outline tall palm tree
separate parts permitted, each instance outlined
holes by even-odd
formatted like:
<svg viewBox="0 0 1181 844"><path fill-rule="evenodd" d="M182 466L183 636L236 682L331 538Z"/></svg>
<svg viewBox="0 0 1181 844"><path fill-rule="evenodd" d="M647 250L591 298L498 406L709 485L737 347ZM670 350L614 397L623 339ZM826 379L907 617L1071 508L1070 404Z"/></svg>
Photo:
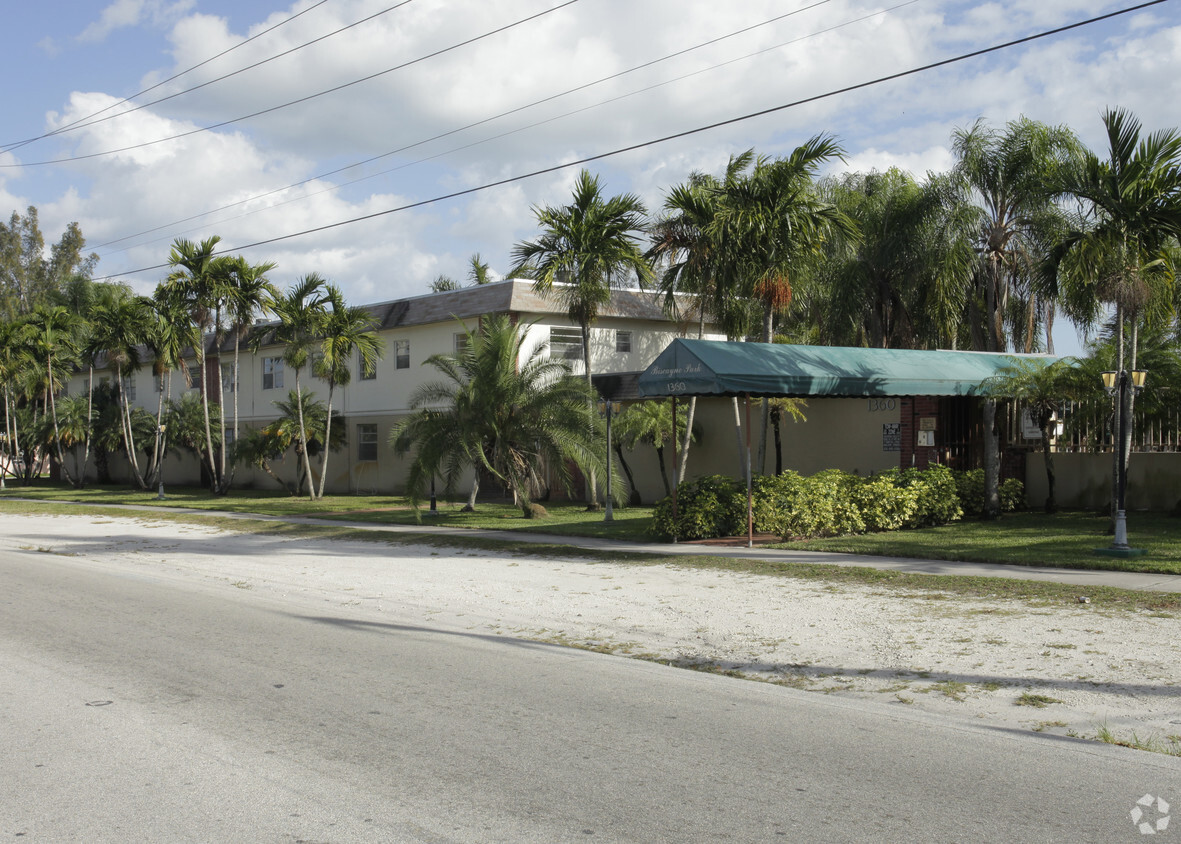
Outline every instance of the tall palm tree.
<svg viewBox="0 0 1181 844"><path fill-rule="evenodd" d="M678 297L690 297L697 321L699 338L703 337L707 314L723 326L729 337L744 334L750 312L743 299L715 296L719 269L716 258L718 253L708 232L721 205L721 185L747 168L753 159L753 150L742 153L731 156L722 179L698 172L691 173L687 181L671 189L665 200L661 215L651 227L652 244L645 256L656 266L663 268L657 283L666 314L677 320L683 318ZM685 432L681 442L680 461L676 471L678 483L684 482L697 397L693 395L689 402Z"/></svg>
<svg viewBox="0 0 1181 844"><path fill-rule="evenodd" d="M118 401L125 453L134 478L141 488L146 488L146 483L138 461L131 407L123 378L139 368L140 358L138 346L146 340L151 312L146 300L138 297L126 297L95 308L91 345L104 355L108 364L114 366L118 393Z"/></svg>
<svg viewBox="0 0 1181 844"><path fill-rule="evenodd" d="M354 353L358 359L362 370L371 369L382 355L384 347L375 330L375 320L366 308L347 306L339 288L332 284L326 284L325 291L327 312L323 327L324 335L320 348L322 355L317 365L316 375L327 380L329 387L323 441L331 443L332 405L335 388L350 383ZM321 451L320 482L317 497L323 497L327 473L328 448Z"/></svg>
<svg viewBox="0 0 1181 844"><path fill-rule="evenodd" d="M226 280L230 267L227 257L216 255L216 247L220 240L219 236L212 236L198 243L180 239L174 240L168 260L172 270L165 282L171 293L186 303L189 317L194 328L195 340L194 350L200 379L199 383L205 431L205 461L210 474L211 487L215 492L220 488L219 475L209 410L209 378L206 370L207 336L218 328L220 310L225 297Z"/></svg>
<svg viewBox="0 0 1181 844"><path fill-rule="evenodd" d="M856 239L859 235L855 223L838 208L822 200L813 181L820 166L830 160L843 158L843 150L834 138L817 134L782 159L756 158L750 168L730 174L720 188L721 206L707 230L717 249L720 282L714 294L719 298L735 296L758 302L762 308L762 342L771 343L774 337L774 318L790 305L795 279L827 240L836 237ZM757 461L758 471L763 471L771 405L764 399Z"/></svg>
<svg viewBox="0 0 1181 844"><path fill-rule="evenodd" d="M316 488L312 476L308 444L308 430L303 412L304 406L300 374L308 365L313 342L324 335L326 315L325 280L318 274L312 273L304 276L284 293L273 298L269 307L278 318L279 324L274 330L274 340L285 347L282 356L286 366L294 372L296 407L299 425L299 445L306 475L309 479L311 499L316 497Z"/></svg>
<svg viewBox="0 0 1181 844"><path fill-rule="evenodd" d="M398 455L415 451L407 478L407 495L416 507L422 501L431 478L442 474L447 489L453 489L464 469L485 470L505 484L526 516L539 514L531 502L543 468L548 466L568 490L572 481L571 464L585 472L604 469L607 457L597 418L591 411L591 391L583 379L570 377L567 361L548 358L544 343L522 358L524 336L505 314L485 318L478 330L468 331L466 348L458 354L433 355L426 361L443 375L444 380L425 384L412 395L410 406L415 412L395 426L389 440Z"/></svg>
<svg viewBox="0 0 1181 844"><path fill-rule="evenodd" d="M1174 304L1172 268L1167 249L1181 237L1181 133L1173 129L1142 136L1141 122L1124 110L1108 110L1103 117L1108 143L1106 161L1087 151L1080 167L1066 174L1063 190L1083 203L1087 214L1085 223L1067 234L1049 258L1050 273L1059 283L1070 313L1085 324L1093 324L1105 304L1114 307L1118 370L1136 369L1137 333L1142 317L1158 317ZM1113 510L1121 467L1126 470L1130 455L1132 433L1128 425L1113 459ZM1134 390L1123 391L1125 404L1117 411L1125 418L1131 419ZM1125 326L1130 323L1132 333L1130 355L1125 351Z"/></svg>
<svg viewBox="0 0 1181 844"><path fill-rule="evenodd" d="M629 285L633 278L643 289L651 278L652 272L640 246L646 223L646 209L636 194L624 194L604 199L599 178L583 169L576 180L571 204L565 206L533 208L542 232L536 239L515 244L512 253L516 264L511 273L533 279L535 290L546 295L553 295L566 307L569 318L580 327L586 382L591 384L592 362L590 347L590 326L596 322L602 309L610 300L612 291Z"/></svg>
<svg viewBox="0 0 1181 844"><path fill-rule="evenodd" d="M267 312L276 292L266 275L278 265L270 262L251 264L242 257L228 259L225 289L226 299L226 310L234 340L234 357L228 386L233 396L233 441L237 441L239 434L240 355L242 340L248 335L256 317ZM220 453L221 469L221 492L228 491L232 478L233 466L227 467L226 438L223 437ZM223 407L226 383L222 378Z"/></svg>
<svg viewBox="0 0 1181 844"><path fill-rule="evenodd" d="M32 349L25 339L23 324L16 321L0 320L0 393L3 397L3 407L5 426L0 457L0 488L4 487L6 475L11 472L16 478L16 465L19 452L20 434L16 409L22 392L20 388L20 374L27 370L33 359Z"/></svg>
<svg viewBox="0 0 1181 844"><path fill-rule="evenodd" d="M961 194L956 200L974 209L977 217L975 243L979 261L968 301L972 348L985 351L1007 351L1012 341L1022 340L1026 351L1034 351L1035 337L1028 328L1051 298L1039 286L1037 269L1051 242L1065 231L1066 217L1057 200L1062 193L1063 179L1075 165L1082 149L1073 132L1066 127L1052 127L1023 117L1011 122L1001 132L980 120L967 129L958 129L953 135L952 148L957 160L953 171L961 183Z"/></svg>
<svg viewBox="0 0 1181 844"><path fill-rule="evenodd" d="M44 392L45 402L52 420L53 439L59 464L64 475L70 483L74 481L65 463L59 429L56 402L56 395L64 385L60 370L63 366L68 367L77 359L79 352L77 340L81 318L62 305L39 304L35 307L25 323L25 338L45 368Z"/></svg>

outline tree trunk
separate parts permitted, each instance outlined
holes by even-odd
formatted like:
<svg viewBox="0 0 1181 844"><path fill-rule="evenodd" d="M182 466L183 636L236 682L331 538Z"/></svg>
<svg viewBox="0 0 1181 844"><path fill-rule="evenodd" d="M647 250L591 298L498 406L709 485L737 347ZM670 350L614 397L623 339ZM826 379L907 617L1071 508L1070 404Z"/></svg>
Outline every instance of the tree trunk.
<svg viewBox="0 0 1181 844"><path fill-rule="evenodd" d="M689 402L685 430L681 440L681 449L678 461L677 474L677 480L678 484L684 483L687 469L687 463L692 434L697 396L691 396Z"/></svg>
<svg viewBox="0 0 1181 844"><path fill-rule="evenodd" d="M643 502L640 494L636 487L632 471L624 456L622 446L616 441L613 446L626 477L630 488L629 501L629 506L640 506Z"/></svg>
<svg viewBox="0 0 1181 844"><path fill-rule="evenodd" d="M999 437L996 425L996 415L997 403L995 399L985 398L983 407L984 471L984 490L983 517L988 520L999 519L1000 511L999 486Z"/></svg>
<svg viewBox="0 0 1181 844"><path fill-rule="evenodd" d="M313 497L322 499L324 494L324 489L326 481L326 468L328 460L329 445L332 420L332 404L335 384L333 380L329 379L329 392L327 400L327 415L325 433L325 438L321 455L320 468L321 474L318 493Z"/></svg>
<svg viewBox="0 0 1181 844"><path fill-rule="evenodd" d="M207 383L204 347L204 337L202 334L198 344L199 352L197 356L200 382L199 387L202 403L204 426L205 431L207 460L210 473L211 491L215 495L218 491L217 466L212 441L209 405L206 387Z"/></svg>
<svg viewBox="0 0 1181 844"><path fill-rule="evenodd" d="M69 483L73 484L73 480L65 463L60 436L54 391L52 360L51 356L47 356L48 400L51 410L54 433L54 442L59 464L63 474Z"/></svg>
<svg viewBox="0 0 1181 844"><path fill-rule="evenodd" d="M1039 419L1042 445L1047 478L1047 486L1048 494L1045 503L1045 512L1049 514L1057 512L1056 495L1056 481L1051 448L1051 440L1049 432L1049 426L1051 419L1049 414L1043 414Z"/></svg>
<svg viewBox="0 0 1181 844"><path fill-rule="evenodd" d="M658 444L656 448L658 459L658 463L662 480L665 488L666 496L671 496L672 492L665 464L663 452L663 446Z"/></svg>
<svg viewBox="0 0 1181 844"><path fill-rule="evenodd" d="M315 500L315 484L311 470L310 458L308 451L306 431L302 403L302 393L299 375L300 370L295 368L296 384L297 407L303 470L308 481L310 499ZM299 488L302 493L302 482Z"/></svg>
<svg viewBox="0 0 1181 844"><path fill-rule="evenodd" d="M476 503L479 487L479 467L474 468L475 473L469 494L467 502L460 512L475 512L476 507Z"/></svg>
<svg viewBox="0 0 1181 844"><path fill-rule="evenodd" d="M589 323L584 322L580 324L584 363L584 371L587 384L588 392L593 390L589 328ZM593 468L590 468L586 475L586 499L588 512L598 510L596 474ZM594 401L592 397L590 411L594 413Z"/></svg>

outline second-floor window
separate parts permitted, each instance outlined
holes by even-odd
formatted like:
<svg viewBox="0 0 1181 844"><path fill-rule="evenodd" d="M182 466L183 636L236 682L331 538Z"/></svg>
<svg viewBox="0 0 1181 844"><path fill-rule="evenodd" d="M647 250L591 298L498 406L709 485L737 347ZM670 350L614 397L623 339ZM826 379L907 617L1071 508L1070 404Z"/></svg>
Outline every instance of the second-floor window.
<svg viewBox="0 0 1181 844"><path fill-rule="evenodd" d="M617 330L615 334L616 352L621 353L630 353L632 349L632 332L629 330Z"/></svg>
<svg viewBox="0 0 1181 844"><path fill-rule="evenodd" d="M410 344L409 340L394 340L394 347L395 365L396 369L408 369L410 365Z"/></svg>
<svg viewBox="0 0 1181 844"><path fill-rule="evenodd" d="M136 398L136 386L134 380L129 377L123 377L121 385L122 390L126 402L134 402Z"/></svg>
<svg viewBox="0 0 1181 844"><path fill-rule="evenodd" d="M559 358L569 360L582 360L583 352L581 330L576 327L564 327L554 326L550 328L549 351L550 358Z"/></svg>
<svg viewBox="0 0 1181 844"><path fill-rule="evenodd" d="M221 364L221 380L223 392L231 393L235 391L237 380L235 376L235 363Z"/></svg>
<svg viewBox="0 0 1181 844"><path fill-rule="evenodd" d="M375 358L367 364L363 357L359 355L358 360L358 376L359 380L375 380L377 376L377 362Z"/></svg>
<svg viewBox="0 0 1181 844"><path fill-rule="evenodd" d="M283 383L284 363L282 357L267 357L263 359L262 384L264 390L283 388Z"/></svg>

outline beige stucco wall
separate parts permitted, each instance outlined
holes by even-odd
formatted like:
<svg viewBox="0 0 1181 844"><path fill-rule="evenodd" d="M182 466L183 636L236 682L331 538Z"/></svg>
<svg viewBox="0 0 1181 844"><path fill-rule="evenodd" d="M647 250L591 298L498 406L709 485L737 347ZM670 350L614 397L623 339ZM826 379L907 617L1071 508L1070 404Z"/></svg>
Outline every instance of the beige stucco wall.
<svg viewBox="0 0 1181 844"><path fill-rule="evenodd" d="M1059 506L1065 508L1101 509L1108 506L1111 498L1113 459L1111 454L1058 453L1052 456L1056 479L1056 498ZM1129 510L1152 510L1171 511L1181 500L1181 453L1134 453L1130 458L1126 491L1126 505ZM1027 498L1031 507L1042 507L1047 495L1047 481L1043 453L1029 453L1026 464L1026 484Z"/></svg>

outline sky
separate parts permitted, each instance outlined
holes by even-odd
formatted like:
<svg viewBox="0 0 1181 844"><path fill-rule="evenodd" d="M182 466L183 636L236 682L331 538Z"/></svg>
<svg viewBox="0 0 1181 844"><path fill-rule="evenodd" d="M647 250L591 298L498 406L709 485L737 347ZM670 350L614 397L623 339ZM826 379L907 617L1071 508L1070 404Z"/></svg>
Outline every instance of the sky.
<svg viewBox="0 0 1181 844"><path fill-rule="evenodd" d="M1172 0L1098 23L877 84L866 83L1136 5L1092 0L965 3L930 0L379 0L50 0L8 8L0 38L5 118L0 127L0 216L36 205L48 243L76 221L99 260L95 277L124 281L146 294L164 277L171 242L219 235L224 251L279 265L270 277L282 288L315 271L340 286L351 304L365 304L425 293L439 273L465 282L475 252L499 275L510 269L512 245L538 234L534 207L568 203L579 160L627 149L586 164L610 195L632 191L657 212L668 189L695 171L720 173L730 155L749 149L779 157L818 133L836 137L846 153L826 173L902 167L919 176L951 167L951 134L982 119L998 127L1020 116L1073 128L1103 158L1102 114L1108 107L1128 108L1151 130L1181 127L1181 0ZM1080 341L1070 324L1055 329L1057 352L1073 353Z"/></svg>

